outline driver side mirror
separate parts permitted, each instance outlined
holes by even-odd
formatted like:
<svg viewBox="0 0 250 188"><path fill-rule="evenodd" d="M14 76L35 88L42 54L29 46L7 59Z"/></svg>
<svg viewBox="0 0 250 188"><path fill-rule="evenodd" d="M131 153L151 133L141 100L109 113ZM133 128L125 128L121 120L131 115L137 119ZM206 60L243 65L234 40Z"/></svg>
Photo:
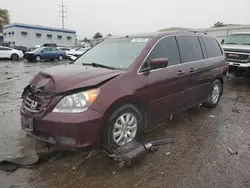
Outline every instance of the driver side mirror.
<svg viewBox="0 0 250 188"><path fill-rule="evenodd" d="M162 68L166 68L168 65L168 59L166 58L155 58L151 60L150 63L150 70L153 70Z"/></svg>
<svg viewBox="0 0 250 188"><path fill-rule="evenodd" d="M223 45L225 40L224 38L221 42L222 46Z"/></svg>

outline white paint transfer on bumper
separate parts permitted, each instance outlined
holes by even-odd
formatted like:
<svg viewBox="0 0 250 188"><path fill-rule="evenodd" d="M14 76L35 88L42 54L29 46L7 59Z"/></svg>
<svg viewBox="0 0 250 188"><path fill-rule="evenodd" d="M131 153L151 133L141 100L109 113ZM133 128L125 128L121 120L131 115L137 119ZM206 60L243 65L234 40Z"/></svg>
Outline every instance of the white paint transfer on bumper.
<svg viewBox="0 0 250 188"><path fill-rule="evenodd" d="M246 67L244 68L250 67L250 63L244 63L232 62L228 62L230 66L241 67Z"/></svg>

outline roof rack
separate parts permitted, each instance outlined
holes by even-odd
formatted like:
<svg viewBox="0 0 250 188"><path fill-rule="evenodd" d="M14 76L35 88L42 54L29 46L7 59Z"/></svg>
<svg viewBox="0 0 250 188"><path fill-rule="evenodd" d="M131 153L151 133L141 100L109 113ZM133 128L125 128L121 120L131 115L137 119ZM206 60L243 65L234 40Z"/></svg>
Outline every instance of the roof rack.
<svg viewBox="0 0 250 188"><path fill-rule="evenodd" d="M190 29L181 29L183 30L179 30L179 32L189 32L198 33L202 33L207 34L207 32L194 30Z"/></svg>

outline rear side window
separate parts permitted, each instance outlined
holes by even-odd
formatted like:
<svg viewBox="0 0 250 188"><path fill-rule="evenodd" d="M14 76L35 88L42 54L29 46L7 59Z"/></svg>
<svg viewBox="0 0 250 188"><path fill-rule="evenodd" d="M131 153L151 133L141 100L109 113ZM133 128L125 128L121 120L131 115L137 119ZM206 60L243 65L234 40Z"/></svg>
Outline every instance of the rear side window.
<svg viewBox="0 0 250 188"><path fill-rule="evenodd" d="M208 58L211 58L220 56L224 55L222 53L222 51L217 41L215 40L217 39L212 38L208 38L202 37L201 39L203 42L206 49L207 54Z"/></svg>
<svg viewBox="0 0 250 188"><path fill-rule="evenodd" d="M200 43L197 37L191 36L179 36L178 35L177 40L179 46L181 58L183 63L187 62L196 61L203 59L203 55Z"/></svg>
<svg viewBox="0 0 250 188"><path fill-rule="evenodd" d="M175 37L172 36L161 39L159 42L158 42L148 57L147 62L149 63L152 59L157 58L167 58L168 60L168 64L169 66L178 64L180 63L180 59L179 55L178 48Z"/></svg>

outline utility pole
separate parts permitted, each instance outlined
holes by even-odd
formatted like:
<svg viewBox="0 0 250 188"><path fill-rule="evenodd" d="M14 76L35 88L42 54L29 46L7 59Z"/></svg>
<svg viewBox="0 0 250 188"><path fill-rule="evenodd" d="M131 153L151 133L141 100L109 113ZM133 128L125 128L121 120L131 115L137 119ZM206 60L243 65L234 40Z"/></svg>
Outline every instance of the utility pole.
<svg viewBox="0 0 250 188"><path fill-rule="evenodd" d="M62 27L64 30L64 22L66 15L67 12L66 9L67 8L64 4L62 0L62 4L59 4L60 17L62 18Z"/></svg>

